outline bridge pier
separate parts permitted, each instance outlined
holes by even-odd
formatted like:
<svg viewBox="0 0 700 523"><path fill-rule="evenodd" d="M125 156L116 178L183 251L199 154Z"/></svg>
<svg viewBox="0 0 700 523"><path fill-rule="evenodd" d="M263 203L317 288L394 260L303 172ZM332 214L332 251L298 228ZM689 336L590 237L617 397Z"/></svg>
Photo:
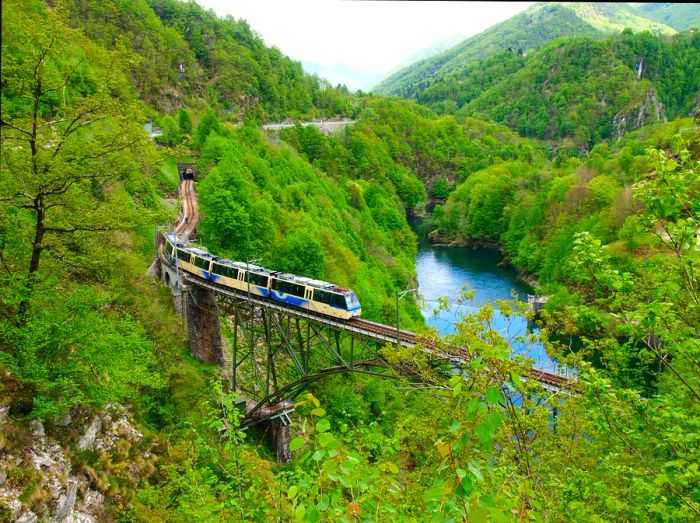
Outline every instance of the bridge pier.
<svg viewBox="0 0 700 523"><path fill-rule="evenodd" d="M276 455L277 462L283 464L291 461L292 457L290 448L291 434L291 425L287 423L280 417L269 420L270 445Z"/></svg>
<svg viewBox="0 0 700 523"><path fill-rule="evenodd" d="M160 276L170 290L173 297L173 306L176 312L181 315L184 315L185 307L185 295L183 286L176 269L158 260L157 263Z"/></svg>
<svg viewBox="0 0 700 523"><path fill-rule="evenodd" d="M257 406L255 400L242 396L238 396L242 399L240 408L245 410L246 415L250 415L255 424L260 423L265 427L265 431L269 433L269 443L271 448L275 453L277 462L282 464L290 461L292 457L290 448L291 434L291 425L292 421L290 415L294 410L294 405L293 401L288 399L282 400L273 405L261 407Z"/></svg>
<svg viewBox="0 0 700 523"><path fill-rule="evenodd" d="M196 286L190 284L184 293L185 313L190 341L191 353L193 357L202 362L216 364L223 366L224 362L223 346L219 324L219 310L215 293L207 289Z"/></svg>

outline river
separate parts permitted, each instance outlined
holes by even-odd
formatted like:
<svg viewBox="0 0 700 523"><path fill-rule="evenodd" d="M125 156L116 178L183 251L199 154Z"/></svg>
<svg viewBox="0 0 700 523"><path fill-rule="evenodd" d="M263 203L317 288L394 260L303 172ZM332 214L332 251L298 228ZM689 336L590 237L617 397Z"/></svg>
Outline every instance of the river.
<svg viewBox="0 0 700 523"><path fill-rule="evenodd" d="M481 306L499 299L511 299L514 290L520 300L526 301L529 288L518 280L516 272L511 268L499 266L504 256L496 249L463 247L448 247L432 245L428 240L429 218L413 217L409 221L418 238L419 243L416 264L419 297L422 301L422 310L428 326L436 328L441 335L453 333L460 314L476 312ZM534 359L534 367L554 372L556 368L555 362L547 355L543 344L511 341L513 351ZM505 318L496 311L494 317L494 327L507 338L512 340L518 336L524 336L528 330L527 321L521 317ZM461 293L461 288L465 285L476 292L474 298L457 309L456 301ZM436 318L433 313L440 297L449 297L450 309L442 312Z"/></svg>

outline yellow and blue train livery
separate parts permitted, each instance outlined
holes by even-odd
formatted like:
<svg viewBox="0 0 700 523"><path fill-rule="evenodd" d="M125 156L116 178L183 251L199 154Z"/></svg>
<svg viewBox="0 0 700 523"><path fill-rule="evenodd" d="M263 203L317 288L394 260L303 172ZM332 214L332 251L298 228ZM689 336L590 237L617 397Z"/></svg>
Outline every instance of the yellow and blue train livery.
<svg viewBox="0 0 700 523"><path fill-rule="evenodd" d="M166 252L171 263L178 266L184 270L205 279L209 279L209 268L211 261L215 257L203 249L188 247L181 243L174 243L169 237L166 246ZM176 249L174 245L178 245Z"/></svg>
<svg viewBox="0 0 700 523"><path fill-rule="evenodd" d="M214 282L232 288L264 297L269 297L269 291L270 277L274 272L256 265L251 265L241 262L225 259L217 258L212 261L210 272L210 279Z"/></svg>
<svg viewBox="0 0 700 523"><path fill-rule="evenodd" d="M181 267L189 272L194 274L204 279L210 280L210 266L214 258L216 258L207 251L199 248L190 247L185 250L183 249L178 249L178 257ZM184 255L189 255L189 261L181 257Z"/></svg>
<svg viewBox="0 0 700 523"><path fill-rule="evenodd" d="M361 315L361 306L356 296L353 292L330 283L290 274L283 274L275 273L271 279L271 296L274 300L306 309L326 315L347 319Z"/></svg>
<svg viewBox="0 0 700 523"><path fill-rule="evenodd" d="M222 258L213 255L203 248L191 247L177 241L175 235L166 235L165 251L170 262L185 271L223 286L295 306L337 318L348 319L361 315L361 306L354 292L331 283L286 273L282 274L259 266Z"/></svg>

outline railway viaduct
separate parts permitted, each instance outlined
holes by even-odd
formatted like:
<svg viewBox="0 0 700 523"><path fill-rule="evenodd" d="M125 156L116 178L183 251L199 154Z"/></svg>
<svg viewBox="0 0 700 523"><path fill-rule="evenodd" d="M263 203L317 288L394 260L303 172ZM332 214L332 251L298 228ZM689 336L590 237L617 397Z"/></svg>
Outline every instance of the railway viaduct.
<svg viewBox="0 0 700 523"><path fill-rule="evenodd" d="M188 330L192 355L201 362L220 365L230 381L231 389L238 393L244 415L242 426L246 427L261 423L267 426L278 461L285 462L292 458L290 452L292 400L311 383L328 375L345 372L359 372L395 377L401 375L425 381L407 364L390 365L382 355L382 349L389 344L420 349L425 353L431 364L450 367L470 360L472 356L466 348L441 345L408 331L397 331L396 327L360 319L344 320L332 318L215 284L180 270L169 262L164 252L164 232L158 232L156 239L155 273L169 286L174 298L175 309L184 317ZM195 236L199 218L194 189L194 164L178 164L182 212L170 231L174 232L179 242L186 242ZM537 369L531 369L529 377L538 381L546 388L558 390L568 385L568 378Z"/></svg>

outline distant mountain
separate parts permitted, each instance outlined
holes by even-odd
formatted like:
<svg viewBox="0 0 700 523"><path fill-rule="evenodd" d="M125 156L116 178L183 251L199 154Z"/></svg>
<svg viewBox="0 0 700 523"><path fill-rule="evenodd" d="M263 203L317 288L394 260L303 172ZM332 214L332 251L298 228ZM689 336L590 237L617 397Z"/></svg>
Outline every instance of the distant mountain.
<svg viewBox="0 0 700 523"><path fill-rule="evenodd" d="M383 94L397 94L404 97L414 97L420 90L421 82L428 78L447 74L499 51L508 50L525 52L562 36L588 36L600 38L606 34L621 32L625 27L637 32L647 29L654 34L674 34L676 29L641 16L629 5L606 3L540 3L502 23L498 24L444 52L409 66L392 75L375 88L375 92Z"/></svg>
<svg viewBox="0 0 700 523"><path fill-rule="evenodd" d="M448 50L465 40L466 36L465 35L457 34L444 39L432 45L413 54L406 58L389 72L386 74L390 75L401 70L402 69L420 61L427 59L433 56Z"/></svg>
<svg viewBox="0 0 700 523"><path fill-rule="evenodd" d="M383 74L375 74L353 68L344 64L335 64L331 66L324 65L313 61L302 61L303 68L307 73L314 74L325 79L333 86L344 85L350 90L354 91L359 90L367 91L382 78Z"/></svg>
<svg viewBox="0 0 700 523"><path fill-rule="evenodd" d="M618 3L594 3L574 2L568 3L564 2L559 5L575 12L578 17L605 34L618 33L629 27L633 32L649 31L653 34L673 34L677 31L672 27L639 14L629 5Z"/></svg>
<svg viewBox="0 0 700 523"><path fill-rule="evenodd" d="M359 90L369 91L387 75L383 73L372 73L342 64L326 65L313 61L302 60L302 65L305 71L327 80L332 86L343 85L353 91ZM465 35L454 35L418 52L405 59L393 69L389 74L400 70L416 62L445 51L464 40Z"/></svg>
<svg viewBox="0 0 700 523"><path fill-rule="evenodd" d="M633 10L639 15L655 21L663 23L672 27L677 30L681 31L692 28L700 28L700 4L694 3L629 3Z"/></svg>

